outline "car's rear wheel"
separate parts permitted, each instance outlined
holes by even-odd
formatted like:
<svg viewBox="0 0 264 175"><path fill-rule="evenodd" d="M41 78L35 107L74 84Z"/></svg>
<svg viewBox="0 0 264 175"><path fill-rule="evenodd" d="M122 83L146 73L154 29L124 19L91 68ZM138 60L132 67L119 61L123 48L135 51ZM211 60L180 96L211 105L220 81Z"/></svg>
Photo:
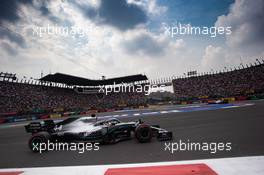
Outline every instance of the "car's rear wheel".
<svg viewBox="0 0 264 175"><path fill-rule="evenodd" d="M140 143L143 143L150 142L152 138L153 134L153 132L150 126L148 125L142 124L138 126L135 131L135 135L137 139Z"/></svg>
<svg viewBox="0 0 264 175"><path fill-rule="evenodd" d="M47 132L39 132L31 136L31 138L29 140L28 145L31 151L32 150L34 152L40 152L40 146L42 150L43 148L45 149L41 151L46 151L48 146L47 144L50 139L50 134ZM46 145L41 145L44 144Z"/></svg>
<svg viewBox="0 0 264 175"><path fill-rule="evenodd" d="M114 133L106 135L102 142L104 144L113 144L117 143L116 137Z"/></svg>

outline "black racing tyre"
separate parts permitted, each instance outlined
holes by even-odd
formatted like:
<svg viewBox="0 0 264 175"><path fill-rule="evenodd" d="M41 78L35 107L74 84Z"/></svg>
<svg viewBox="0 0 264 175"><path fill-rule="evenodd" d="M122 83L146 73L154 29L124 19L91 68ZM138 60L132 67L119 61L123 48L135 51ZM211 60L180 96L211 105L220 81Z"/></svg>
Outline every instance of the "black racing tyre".
<svg viewBox="0 0 264 175"><path fill-rule="evenodd" d="M45 143L46 145L46 149L47 147L48 140L50 140L50 134L47 132L39 132L37 133L32 135L28 142L29 149L34 152L40 152L39 147L40 149L40 145L41 143Z"/></svg>
<svg viewBox="0 0 264 175"><path fill-rule="evenodd" d="M116 138L115 134L111 133L113 134L110 134L106 135L102 142L104 144L113 144L117 143L116 139L115 136Z"/></svg>
<svg viewBox="0 0 264 175"><path fill-rule="evenodd" d="M135 136L137 140L141 143L143 143L150 142L153 136L153 132L150 126L145 124L142 124L138 126L135 131Z"/></svg>

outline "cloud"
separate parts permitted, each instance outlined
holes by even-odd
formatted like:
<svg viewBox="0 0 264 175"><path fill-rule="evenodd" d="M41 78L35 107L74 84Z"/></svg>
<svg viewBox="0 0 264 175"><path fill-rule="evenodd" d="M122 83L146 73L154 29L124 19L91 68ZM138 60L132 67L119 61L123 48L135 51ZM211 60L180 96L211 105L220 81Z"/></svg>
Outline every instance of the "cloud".
<svg viewBox="0 0 264 175"><path fill-rule="evenodd" d="M17 50L8 43L6 42L1 42L0 45L0 47L4 50L10 55L14 56L17 55L18 51L17 53Z"/></svg>
<svg viewBox="0 0 264 175"><path fill-rule="evenodd" d="M94 7L88 4L85 5L74 2L81 10L83 14L87 17L92 19L97 22L97 23L102 25L105 24L115 27L120 30L126 30L131 29L135 27L140 24L144 24L147 20L147 16L144 10L139 6L135 4L131 3L127 3L127 1L125 0L101 0L99 7Z"/></svg>
<svg viewBox="0 0 264 175"><path fill-rule="evenodd" d="M49 9L45 6L43 4L40 8L40 10L43 16L44 14L45 16L50 14L50 13Z"/></svg>
<svg viewBox="0 0 264 175"><path fill-rule="evenodd" d="M163 14L167 11L167 7L166 6L162 6L158 5L157 1L155 0L127 0L127 3L132 4L138 5L139 6L143 8L141 9L144 9L148 15L149 16L159 16Z"/></svg>
<svg viewBox="0 0 264 175"><path fill-rule="evenodd" d="M225 27L232 26L232 34L226 36L226 42L229 47L244 49L248 50L253 49L253 52L258 52L263 50L264 41L264 37L263 33L264 29L264 0L253 0L255 1L247 0L236 0L234 4L230 7L230 12L226 15L219 16L216 22L215 26L227 26Z"/></svg>
<svg viewBox="0 0 264 175"><path fill-rule="evenodd" d="M148 33L145 28L136 28L125 31L119 30L114 30L111 26L107 25L103 26L104 30L101 30L101 25L98 26L94 21L85 19L81 14L78 8L73 8L67 3L58 5L64 12L62 17L58 15L62 20L64 17L71 21L71 25L97 27L99 30L92 30L85 36L90 42L80 42L81 38L56 36L54 35L47 35L41 38L25 33L19 26L21 25L30 27L35 26L45 26L50 23L49 19L43 16L35 10L29 10L34 7L26 7L25 12L27 12L27 20L18 21L16 25L11 26L26 39L27 47L24 51L19 50L15 57L11 55L8 51L0 53L0 56L6 58L0 62L4 64L3 68L12 71L23 74L28 74L34 77L38 77L41 69L45 72L62 72L79 76L94 78L98 78L98 75L105 75L108 77L112 77L135 74L144 72L153 77L169 76L173 70L181 72L184 68L185 54L182 48L185 44L183 40L169 40L172 38L154 33ZM55 15L56 8L50 8ZM57 7L57 4L50 4L54 7ZM18 61L14 62L12 58L16 58ZM123 45L128 43L130 47ZM137 44L143 47L136 47ZM144 40L140 39L143 36ZM161 71L158 74L157 70ZM176 63L181 62L181 64Z"/></svg>
<svg viewBox="0 0 264 175"><path fill-rule="evenodd" d="M122 41L120 45L130 54L137 55L147 55L155 57L160 57L158 56L163 55L166 47L169 43L164 37L160 37L156 36L155 35L148 32L142 32L138 31L138 32L126 34L129 36L123 40Z"/></svg>
<svg viewBox="0 0 264 175"><path fill-rule="evenodd" d="M55 19L55 18L51 13L48 7L50 0L36 0L38 1L30 0L6 0L8 1L2 0L4 1L0 1L0 24L4 23L3 22L3 21L12 22L12 23L16 22L22 18L25 18L25 16L23 16L24 13L21 7L21 5L24 5L33 7L37 10L40 11L41 15L50 17Z"/></svg>
<svg viewBox="0 0 264 175"><path fill-rule="evenodd" d="M0 39L6 39L13 43L15 43L19 46L21 47L25 47L26 43L25 45L25 41L23 37L23 36L16 32L12 31L12 30L5 27L0 27Z"/></svg>
<svg viewBox="0 0 264 175"><path fill-rule="evenodd" d="M215 24L216 27L231 27L232 33L225 36L225 41L224 45L216 46L209 45L205 48L203 58L202 56L201 64L204 69L213 68L218 69L222 69L225 67L234 67L230 65L248 64L254 62L258 58L264 57L264 51L263 53L264 45L264 37L263 33L264 29L264 0L256 0L252 1L248 0L236 0L231 6L228 14L219 16Z"/></svg>
<svg viewBox="0 0 264 175"><path fill-rule="evenodd" d="M220 48L222 47L217 47L210 45L208 45L205 49L204 55L203 55L201 63L203 68L208 70L211 69L219 69L219 67L224 66L226 64L225 57L226 56L225 53L224 49Z"/></svg>
<svg viewBox="0 0 264 175"><path fill-rule="evenodd" d="M170 37L166 35L162 34L153 33L143 29L138 28L125 33L122 39L119 44L122 49L128 54L134 55L137 56L146 56L146 57L162 59L162 58L168 51L171 52L172 50L176 51L185 47L185 43L183 39L179 39L175 40Z"/></svg>
<svg viewBox="0 0 264 175"><path fill-rule="evenodd" d="M9 32L0 27L0 48L5 51L0 53L1 61L0 68L24 74L25 73L38 78L41 68L46 72L62 72L79 76L94 78L99 78L102 74L107 76L107 78L145 72L150 77L160 77L181 74L190 70L202 71L209 68L213 68L217 69L222 68L227 64L231 64L230 60L239 60L239 53L243 54L247 52L237 52L230 46L225 46L225 43L217 40L200 37L194 37L190 36L186 37L171 38L160 32L146 29L154 26L160 29L160 22L166 19L161 16L155 16L163 13L166 9L158 6L155 0L102 0L84 1L80 0L73 1L69 0L64 2L58 1L47 1L47 3L38 3L42 1L34 1L32 5L21 5L17 13L19 18L15 23L4 20L7 27L13 31ZM35 27L46 27L48 24L53 25L72 27L79 27L83 29L91 29L83 38L74 36L48 35L43 35L43 37L32 36L28 29ZM58 23L51 18L53 15L61 21ZM238 44L236 48L242 48Z"/></svg>
<svg viewBox="0 0 264 175"><path fill-rule="evenodd" d="M44 23L44 21L57 22L57 23L61 22L59 18L53 15L49 8L50 0L40 0L36 1L30 0L11 0L9 1L0 1L0 39L8 41L10 44L9 46L5 45L2 49L7 49L6 52L11 53L9 48L14 47L13 50L18 46L25 49L27 46L27 44L32 44L25 41L30 40L28 35L32 30L32 26L36 25L40 25ZM38 24L34 22L39 21Z"/></svg>
<svg viewBox="0 0 264 175"><path fill-rule="evenodd" d="M117 27L118 28L122 30L126 30L132 28L133 28L139 24L145 23L147 19L145 12L139 7L138 6L133 4L129 4L124 0L118 0L120 1L112 0L102 0L101 4L98 10L99 12L99 16L102 18L103 22Z"/></svg>
<svg viewBox="0 0 264 175"><path fill-rule="evenodd" d="M20 14L20 8L19 10L20 4L32 4L33 1L31 0L6 0L8 1L2 0L4 1L0 1L0 25L3 20L5 20L10 22L14 22L20 19L19 12Z"/></svg>

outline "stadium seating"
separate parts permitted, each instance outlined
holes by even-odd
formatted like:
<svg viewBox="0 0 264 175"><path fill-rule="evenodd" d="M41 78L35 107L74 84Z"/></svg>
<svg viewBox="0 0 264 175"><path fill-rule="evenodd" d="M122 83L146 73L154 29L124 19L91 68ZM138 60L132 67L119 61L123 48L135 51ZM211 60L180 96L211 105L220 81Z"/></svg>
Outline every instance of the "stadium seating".
<svg viewBox="0 0 264 175"><path fill-rule="evenodd" d="M120 106L137 106L144 105L146 100L144 93L131 92L121 93L109 93L108 95L100 94L80 94L69 88L53 87L23 83L0 81L0 113L20 112L24 113L28 112L49 111L69 111L78 110L80 111L90 109L101 109L116 108Z"/></svg>
<svg viewBox="0 0 264 175"><path fill-rule="evenodd" d="M195 99L206 96L206 97L211 98L234 97L238 97L242 98L248 95L260 94L264 92L264 64L260 64L258 65L252 66L245 68L231 71L227 72L223 72L212 74L206 74L206 75L190 77L175 79L172 82L175 95L176 99Z"/></svg>

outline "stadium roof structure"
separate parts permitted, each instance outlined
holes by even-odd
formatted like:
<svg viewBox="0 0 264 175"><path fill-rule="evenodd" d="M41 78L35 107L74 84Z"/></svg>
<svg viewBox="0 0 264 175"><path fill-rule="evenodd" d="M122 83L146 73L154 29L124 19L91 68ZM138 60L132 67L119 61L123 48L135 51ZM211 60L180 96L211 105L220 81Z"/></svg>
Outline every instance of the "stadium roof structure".
<svg viewBox="0 0 264 175"><path fill-rule="evenodd" d="M86 86L90 86L109 85L125 83L130 83L135 82L144 81L148 80L147 76L145 75L140 74L128 76L113 78L101 80L93 80L85 78L74 76L60 73L57 73L53 74L49 74L45 76L38 80L42 81L58 83L62 83L68 85Z"/></svg>

